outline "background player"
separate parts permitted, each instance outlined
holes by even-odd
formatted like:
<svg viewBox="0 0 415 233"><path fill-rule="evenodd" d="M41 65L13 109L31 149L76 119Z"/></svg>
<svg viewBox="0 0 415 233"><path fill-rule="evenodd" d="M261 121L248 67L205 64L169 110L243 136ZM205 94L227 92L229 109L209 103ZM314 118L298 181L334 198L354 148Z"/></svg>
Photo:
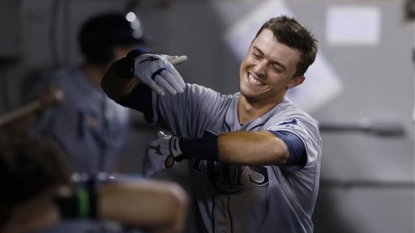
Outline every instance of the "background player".
<svg viewBox="0 0 415 233"><path fill-rule="evenodd" d="M178 161L188 158L190 169L195 201L196 224L199 232L276 232L286 233L313 232L312 215L319 187L321 152L321 139L317 122L288 99L285 95L288 89L293 88L303 83L306 70L314 62L317 51L317 42L311 33L293 18L282 16L269 20L260 28L240 66L240 92L230 95L223 95L210 89L194 84L183 85L181 77L163 55L141 54L139 50L133 52L113 65L102 80L102 85L106 93L120 104L142 111L148 121L172 132L174 136L162 135L149 145L145 158L144 171L146 175L151 175L172 165L171 159Z"/></svg>
<svg viewBox="0 0 415 233"><path fill-rule="evenodd" d="M111 173L117 171L120 157L125 151L125 147L128 141L130 123L129 116L129 110L115 103L105 95L100 86L100 82L105 72L114 60L124 56L129 51L137 46L147 45L148 41L145 37L142 25L137 18L131 17L127 21L125 13L109 12L93 16L82 25L78 37L79 47L86 60L77 66L58 70L48 74L33 87L29 99L47 94L50 86L62 88L64 99L58 106L51 108L39 115L38 119L30 131L56 141L62 148L69 159L74 171L93 173L100 171ZM131 11L129 16L135 16Z"/></svg>

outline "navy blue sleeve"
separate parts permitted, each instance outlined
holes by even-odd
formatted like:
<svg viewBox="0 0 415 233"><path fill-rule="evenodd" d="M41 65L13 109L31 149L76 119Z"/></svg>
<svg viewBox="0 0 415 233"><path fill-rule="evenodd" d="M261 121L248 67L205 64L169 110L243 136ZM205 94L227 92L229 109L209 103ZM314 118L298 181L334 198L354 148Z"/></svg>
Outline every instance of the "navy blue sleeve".
<svg viewBox="0 0 415 233"><path fill-rule="evenodd" d="M289 157L285 165L290 166L296 166L301 168L304 167L307 161L307 157L304 143L302 141L296 134L286 131L269 131L284 141L287 146L289 153Z"/></svg>
<svg viewBox="0 0 415 233"><path fill-rule="evenodd" d="M132 90L129 94L117 101L117 103L125 107L131 108L141 112L144 113L145 119L152 119L153 117L152 104L152 91L147 85L143 84L138 84L136 88Z"/></svg>
<svg viewBox="0 0 415 233"><path fill-rule="evenodd" d="M121 99L116 102L125 107L131 108L139 111L144 113L146 119L151 119L153 114L152 111L152 90L146 85L138 84L136 88L132 90L129 94L125 96ZM134 67L135 59L139 56L143 54L150 52L143 48L135 48L129 52L126 56L122 58L116 63L115 70L119 77L127 79L132 79L134 72Z"/></svg>

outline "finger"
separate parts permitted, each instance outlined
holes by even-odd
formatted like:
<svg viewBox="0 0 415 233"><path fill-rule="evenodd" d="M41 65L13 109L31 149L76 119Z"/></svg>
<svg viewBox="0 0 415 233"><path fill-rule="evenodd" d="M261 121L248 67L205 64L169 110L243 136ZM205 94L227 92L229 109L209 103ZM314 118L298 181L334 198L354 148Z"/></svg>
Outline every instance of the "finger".
<svg viewBox="0 0 415 233"><path fill-rule="evenodd" d="M159 95L163 96L165 93L158 85L156 82L152 81L150 82L148 82L147 85L154 91Z"/></svg>
<svg viewBox="0 0 415 233"><path fill-rule="evenodd" d="M168 72L170 72L173 78L179 86L180 86L183 91L186 85L183 79L177 70L172 66L173 67L169 67ZM182 90L180 93L183 92Z"/></svg>
<svg viewBox="0 0 415 233"><path fill-rule="evenodd" d="M162 89L164 93L168 93L170 92L163 87L164 86L159 86L161 90Z"/></svg>
<svg viewBox="0 0 415 233"><path fill-rule="evenodd" d="M170 84L178 93L183 93L185 84L179 73L173 68L174 69L166 69L163 73L163 75L165 78ZM178 75L179 77L176 76Z"/></svg>
<svg viewBox="0 0 415 233"><path fill-rule="evenodd" d="M178 65L187 61L187 56L183 55L184 56L175 56L165 55L164 58L168 60L172 65ZM183 79L179 73L174 67L175 66L172 66L168 67L168 69L172 74L174 78L177 82L182 88L183 90L185 87L185 83ZM181 93L180 91L179 93Z"/></svg>
<svg viewBox="0 0 415 233"><path fill-rule="evenodd" d="M177 94L177 92L173 86L164 78L160 75L157 75L154 79L157 83L160 86L167 90L170 94L175 95ZM167 72L163 72L166 74L167 74Z"/></svg>

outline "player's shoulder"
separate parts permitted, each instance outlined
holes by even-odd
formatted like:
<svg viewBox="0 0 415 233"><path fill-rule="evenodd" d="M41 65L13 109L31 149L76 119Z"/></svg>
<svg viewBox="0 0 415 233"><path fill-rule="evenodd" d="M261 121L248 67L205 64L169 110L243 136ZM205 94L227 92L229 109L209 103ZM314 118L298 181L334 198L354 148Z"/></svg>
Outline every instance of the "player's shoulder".
<svg viewBox="0 0 415 233"><path fill-rule="evenodd" d="M211 88L198 84L190 83L186 83L187 87L186 89L188 94L194 98L199 98L203 100L203 101L210 100L212 103L218 101L224 101L222 100L228 101L235 100L238 98L237 94L224 94Z"/></svg>
<svg viewBox="0 0 415 233"><path fill-rule="evenodd" d="M81 77L85 75L80 67L68 67L70 68L66 68L55 70L54 72L50 73L49 78L50 81L64 82L67 81L73 81L74 77Z"/></svg>
<svg viewBox="0 0 415 233"><path fill-rule="evenodd" d="M73 77L79 74L80 70L76 68L62 68L50 71L49 71L42 74L39 78L35 87L38 88L46 87L52 85L63 85L67 82L69 82L73 81Z"/></svg>
<svg viewBox="0 0 415 233"><path fill-rule="evenodd" d="M307 112L304 110L297 104L293 102L289 99L288 98L284 98L284 100L277 106L277 110L275 116L275 118L281 119L282 122L289 121L296 121L301 122L304 124L308 124L318 128L318 121Z"/></svg>
<svg viewBox="0 0 415 233"><path fill-rule="evenodd" d="M187 90L191 92L192 93L198 94L209 93L220 94L219 92L211 88L207 87L206 86L194 83L187 83Z"/></svg>
<svg viewBox="0 0 415 233"><path fill-rule="evenodd" d="M314 119L310 114L301 108L301 106L291 101L289 98L285 97L281 103L279 103L277 107L281 110L277 111L280 112L287 114L296 114L302 116L303 116L306 118Z"/></svg>

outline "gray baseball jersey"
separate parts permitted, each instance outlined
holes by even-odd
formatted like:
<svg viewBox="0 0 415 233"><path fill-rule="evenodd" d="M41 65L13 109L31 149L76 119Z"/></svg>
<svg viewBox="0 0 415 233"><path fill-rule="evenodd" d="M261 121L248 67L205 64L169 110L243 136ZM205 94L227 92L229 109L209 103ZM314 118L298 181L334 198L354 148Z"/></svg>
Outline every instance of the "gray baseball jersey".
<svg viewBox="0 0 415 233"><path fill-rule="evenodd" d="M174 96L168 95L161 97L153 94L153 115L146 118L152 123L159 125L176 135L195 138L202 137L208 132L216 134L234 131L261 131L265 130L280 131L288 131L297 135L304 143L307 155L307 164L301 168L282 166L239 166L217 162L200 160L189 160L189 167L191 174L195 214L198 232L221 233L240 233L267 232L292 233L313 232L313 225L311 219L319 187L321 152L321 139L316 120L300 109L287 98L263 116L242 125L238 122L237 104L239 97L239 93L231 95L223 95L208 88L188 83L185 93Z"/></svg>
<svg viewBox="0 0 415 233"><path fill-rule="evenodd" d="M58 105L45 111L31 129L31 132L42 136L51 138L59 144L67 156L71 165L75 171L80 172L94 173L100 171L111 173L115 172L119 163L119 156L124 152L129 132L129 109L122 107L107 97L100 87L92 83L85 75L80 66L56 71L41 80L33 89L31 94L33 95L39 90L53 84L60 86L64 94L64 101Z"/></svg>

